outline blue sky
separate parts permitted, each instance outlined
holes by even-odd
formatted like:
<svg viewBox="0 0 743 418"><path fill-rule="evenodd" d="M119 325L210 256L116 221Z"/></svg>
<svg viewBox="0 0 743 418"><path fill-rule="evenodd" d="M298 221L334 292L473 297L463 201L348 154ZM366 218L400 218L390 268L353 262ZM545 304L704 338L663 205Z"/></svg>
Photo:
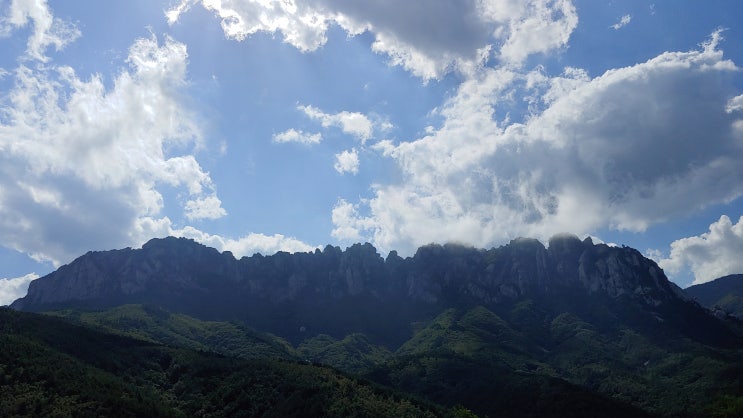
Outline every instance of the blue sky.
<svg viewBox="0 0 743 418"><path fill-rule="evenodd" d="M743 270L743 46L742 6L739 1L437 0L422 2L311 0L152 0L92 2L0 0L0 305L23 295L29 282L88 251L139 246L153 237L181 235L238 255L309 250L319 246L369 241L383 254L393 249L410 256L418 246L432 242L459 242L480 247L500 246L521 235L546 240L560 231L634 247L658 261L672 280L683 286Z"/></svg>

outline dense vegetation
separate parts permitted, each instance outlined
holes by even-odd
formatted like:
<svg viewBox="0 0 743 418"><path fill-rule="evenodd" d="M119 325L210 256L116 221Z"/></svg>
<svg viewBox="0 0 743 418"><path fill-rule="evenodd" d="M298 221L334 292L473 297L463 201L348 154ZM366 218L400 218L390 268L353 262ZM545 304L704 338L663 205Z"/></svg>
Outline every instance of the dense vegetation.
<svg viewBox="0 0 743 418"><path fill-rule="evenodd" d="M680 337L674 340L655 341L627 328L603 329L568 313L545 317L545 334L533 331L541 326L533 324L527 329L519 329L487 309L477 307L470 310L448 310L417 332L412 339L400 348L394 361L371 372L368 377L382 383L450 405L460 403L483 415L500 416L551 416L558 410L562 416L641 416L642 412L626 407L633 404L647 413L668 416L707 416L716 414L723 405L730 410L743 394L743 355L739 350L717 349ZM516 307L510 315L518 315L521 307Z"/></svg>
<svg viewBox="0 0 743 418"><path fill-rule="evenodd" d="M298 354L291 345L284 340L270 334L258 333L238 323L228 322L203 321L186 315L173 313L152 305L124 305L101 311L91 311L67 310L50 312L51 315L63 317L74 322L102 331L166 345L213 352L229 356L251 359L279 358L286 359L299 359Z"/></svg>
<svg viewBox="0 0 743 418"><path fill-rule="evenodd" d="M738 349L718 348L696 342L684 336L654 335L624 326L607 326L595 312L592 318L583 319L574 313L551 314L531 300L525 300L498 314L481 306L468 309L448 309L430 321L417 324L411 338L395 350L373 344L363 334L351 334L340 340L323 334L309 338L295 348L277 337L256 332L237 324L203 321L180 314L173 314L158 308L129 305L98 312L63 311L54 313L84 324L148 341L212 351L235 357L270 360L266 362L254 360L253 369L284 367L304 369L296 362L275 362L276 357L292 358L332 367L451 408L463 406L483 416L641 416L645 414L673 416L735 416L743 404L743 356ZM230 385L246 385L232 376ZM208 387L213 383L200 384L194 387ZM216 375L224 379L224 369ZM321 368L324 374L332 369Z"/></svg>
<svg viewBox="0 0 743 418"><path fill-rule="evenodd" d="M333 369L295 362L274 360L248 360L159 345L143 341L94 331L41 315L16 312L3 308L0 315L0 416L271 416L275 417L342 416L443 416L453 413L366 382L352 379Z"/></svg>

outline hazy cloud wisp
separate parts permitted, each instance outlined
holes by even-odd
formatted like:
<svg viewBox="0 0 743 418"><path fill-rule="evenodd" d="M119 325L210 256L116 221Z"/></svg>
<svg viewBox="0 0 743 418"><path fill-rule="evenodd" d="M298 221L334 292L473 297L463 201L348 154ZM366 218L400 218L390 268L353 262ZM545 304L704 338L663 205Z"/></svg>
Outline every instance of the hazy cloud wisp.
<svg viewBox="0 0 743 418"><path fill-rule="evenodd" d="M615 24L614 24L609 27L615 30L618 30L626 26L630 23L632 18L631 15L627 14L627 15L622 16L619 21Z"/></svg>
<svg viewBox="0 0 743 418"><path fill-rule="evenodd" d="M0 36L7 34L31 24L33 28L27 42L26 58L43 62L48 62L50 58L45 55L47 49L52 45L58 52L81 35L77 27L71 23L54 17L46 0L13 0L8 10L8 15L0 18Z"/></svg>

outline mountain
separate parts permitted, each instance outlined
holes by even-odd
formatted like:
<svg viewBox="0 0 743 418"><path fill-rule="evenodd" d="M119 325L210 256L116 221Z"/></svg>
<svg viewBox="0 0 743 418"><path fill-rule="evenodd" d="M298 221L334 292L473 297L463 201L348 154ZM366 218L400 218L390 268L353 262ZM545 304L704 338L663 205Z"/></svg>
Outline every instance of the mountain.
<svg viewBox="0 0 743 418"><path fill-rule="evenodd" d="M91 252L31 283L27 296L14 302L12 308L25 311L50 311L87 326L156 342L265 361L275 358L296 358L333 367L451 409L462 406L484 416L643 416L724 416L743 411L743 339L740 324L731 318L714 316L669 281L658 266L630 247L611 247L565 234L551 238L547 246L533 239L517 239L504 246L485 250L450 244L421 246L413 257L401 258L394 250L384 259L371 244L356 244L345 250L329 246L310 253L259 255L239 259L183 238L154 239L138 249Z"/></svg>
<svg viewBox="0 0 743 418"><path fill-rule="evenodd" d="M126 304L150 304L203 319L237 321L298 343L310 336L325 334L341 339L350 333L360 332L377 342L394 349L411 336L411 323L427 319L447 308L481 305L498 311L526 297L555 309L624 310L607 314L607 321L615 314L627 320L646 320L633 314L634 308L675 324L678 331L696 333L694 338L720 340L711 343L732 343L736 338L684 300L683 293L666 279L661 269L634 249L613 247L565 235L552 238L547 248L537 240L519 239L499 248L482 250L455 245L429 245L420 248L413 257L401 259L394 250L384 260L370 244L356 244L344 251L330 246L312 253L257 255L236 260L229 252L222 253L187 239L168 238L151 240L140 249L128 249L88 253L29 285L28 294L11 305L14 309L32 311L72 308L105 308ZM678 309L686 311L685 315L667 315Z"/></svg>
<svg viewBox="0 0 743 418"><path fill-rule="evenodd" d="M394 391L351 378L329 368L294 362L271 360L245 360L179 348L168 347L144 341L100 332L68 323L56 318L0 308L0 416L119 416L123 417L250 416L276 417L338 416L437 417L454 415L455 410L447 410Z"/></svg>
<svg viewBox="0 0 743 418"><path fill-rule="evenodd" d="M738 274L734 275L728 275L706 283L691 286L685 289L686 294L707 308L713 309L720 313L731 315L743 320L743 274Z"/></svg>

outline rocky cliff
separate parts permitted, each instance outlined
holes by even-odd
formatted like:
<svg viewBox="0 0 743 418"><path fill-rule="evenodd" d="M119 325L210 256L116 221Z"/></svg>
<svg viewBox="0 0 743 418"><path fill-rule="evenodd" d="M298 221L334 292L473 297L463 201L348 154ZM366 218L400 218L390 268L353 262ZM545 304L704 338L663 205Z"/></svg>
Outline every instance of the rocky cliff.
<svg viewBox="0 0 743 418"><path fill-rule="evenodd" d="M408 323L426 318L444 308L483 305L496 310L524 299L537 300L544 309L591 309L592 304L621 302L622 309L631 313L631 306L649 312L659 321L665 321L671 306L691 306L655 263L629 247L612 247L568 235L552 237L547 247L537 240L517 239L502 247L484 250L455 245L429 245L419 248L413 257L401 258L393 251L384 260L371 244L355 244L344 251L332 245L310 253L256 255L236 260L230 252L222 253L187 239L169 238L152 240L140 248L87 253L56 271L31 283L27 296L10 305L17 310L35 311L71 307L104 308L124 303L149 303L208 319L238 320L292 339L301 339L303 333L323 332L340 336L359 330L385 341L401 341L409 335Z"/></svg>

